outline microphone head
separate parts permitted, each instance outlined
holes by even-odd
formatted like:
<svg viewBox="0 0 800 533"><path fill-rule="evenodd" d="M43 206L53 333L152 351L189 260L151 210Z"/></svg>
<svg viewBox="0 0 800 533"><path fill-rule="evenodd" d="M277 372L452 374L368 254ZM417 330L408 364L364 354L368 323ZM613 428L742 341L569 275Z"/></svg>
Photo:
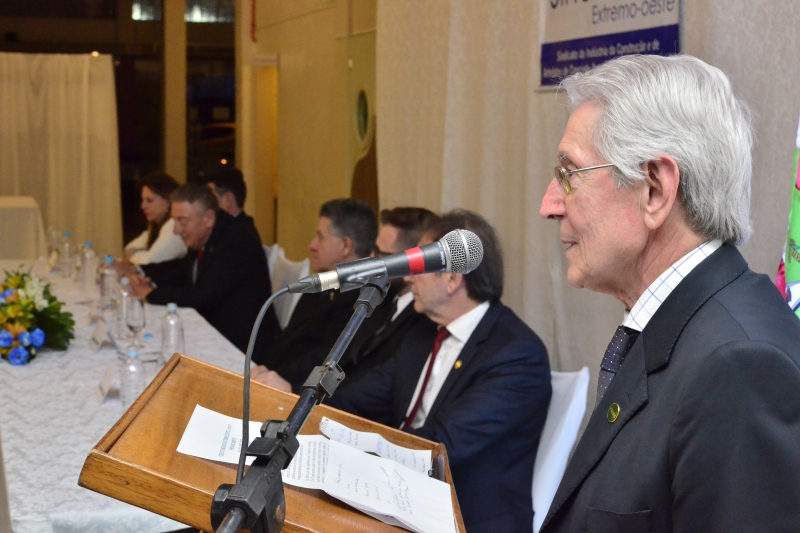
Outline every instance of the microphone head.
<svg viewBox="0 0 800 533"><path fill-rule="evenodd" d="M483 256L483 247L480 238L474 233L470 231L462 229L457 229L448 233L439 241L444 246L448 253L448 271L461 274L468 274L477 268L481 263Z"/></svg>

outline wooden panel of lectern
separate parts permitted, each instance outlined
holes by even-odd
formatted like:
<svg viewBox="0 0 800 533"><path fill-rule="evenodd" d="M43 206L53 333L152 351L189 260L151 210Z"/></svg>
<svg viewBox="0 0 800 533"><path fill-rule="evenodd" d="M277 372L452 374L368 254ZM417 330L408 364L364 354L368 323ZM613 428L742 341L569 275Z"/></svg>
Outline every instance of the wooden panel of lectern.
<svg viewBox="0 0 800 533"><path fill-rule="evenodd" d="M79 485L205 531L211 531L209 507L218 485L235 482L236 465L210 461L178 453L177 446L197 404L229 416L241 418L242 404L242 376L176 353L133 405L90 452L80 475ZM324 532L328 533L363 532L397 532L405 530L382 523L319 491L284 485L286 504L285 532ZM362 419L321 404L314 409L300 434L319 434L320 417L325 416L357 430L380 433L389 441L408 448L433 450L434 462L439 454L446 457L443 445ZM253 382L251 389L251 420L286 419L297 397ZM450 484L458 532L465 532L448 465L444 478Z"/></svg>

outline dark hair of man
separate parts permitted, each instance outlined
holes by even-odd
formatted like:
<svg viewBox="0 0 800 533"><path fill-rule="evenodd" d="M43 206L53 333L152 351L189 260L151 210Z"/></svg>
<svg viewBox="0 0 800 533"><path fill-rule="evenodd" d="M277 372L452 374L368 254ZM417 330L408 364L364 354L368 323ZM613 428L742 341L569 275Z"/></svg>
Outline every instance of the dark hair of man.
<svg viewBox="0 0 800 533"><path fill-rule="evenodd" d="M171 193L180 186L175 179L169 175L160 171L155 171L147 174L140 178L138 186L139 191L146 187L155 194L169 201ZM163 220L149 223L149 233L147 247L149 249L157 239L162 226L170 218L169 209Z"/></svg>
<svg viewBox="0 0 800 533"><path fill-rule="evenodd" d="M404 250L416 247L422 237L426 232L435 222L439 220L439 216L427 209L418 207L397 207L391 210L387 209L382 210L380 214L380 221L382 225L390 225L398 229L398 245Z"/></svg>
<svg viewBox="0 0 800 533"><path fill-rule="evenodd" d="M463 209L457 209L443 215L438 222L433 224L427 234L434 241L438 240L451 231L458 229L466 229L476 234L482 242L484 255L481 264L472 272L464 276L468 294L471 299L480 302L488 301L493 302L499 301L502 295L504 286L504 269L502 251L498 237L494 229L484 218L477 214Z"/></svg>
<svg viewBox="0 0 800 533"><path fill-rule="evenodd" d="M235 168L229 167L212 173L206 180L206 183L213 183L221 196L228 191L232 193L239 208L243 208L246 198L247 191L245 182L241 171Z"/></svg>
<svg viewBox="0 0 800 533"><path fill-rule="evenodd" d="M193 204L198 203L206 210L212 210L216 211L219 208L217 199L213 192L206 185L198 183L186 183L174 191L170 198L172 203L183 202Z"/></svg>
<svg viewBox="0 0 800 533"><path fill-rule="evenodd" d="M319 216L330 219L332 232L339 237L349 237L353 243L355 254L360 258L369 256L374 247L378 231L375 213L369 205L362 201L354 199L335 199L324 203L320 208Z"/></svg>

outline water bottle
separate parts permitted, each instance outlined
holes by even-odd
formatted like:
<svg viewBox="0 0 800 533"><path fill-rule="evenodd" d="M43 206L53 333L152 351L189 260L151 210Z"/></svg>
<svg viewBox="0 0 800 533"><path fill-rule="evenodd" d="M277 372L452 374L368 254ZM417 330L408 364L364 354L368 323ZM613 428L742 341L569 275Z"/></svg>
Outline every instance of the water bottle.
<svg viewBox="0 0 800 533"><path fill-rule="evenodd" d="M162 321L162 346L161 357L158 362L160 367L177 352L182 354L185 350L183 326L182 321L177 312L177 306L174 302L167 305L167 313Z"/></svg>
<svg viewBox="0 0 800 533"><path fill-rule="evenodd" d="M117 339L127 339L130 333L127 323L128 313L128 302L133 296L130 287L130 280L127 278L123 278L120 282L119 298L117 310L116 329L116 335Z"/></svg>
<svg viewBox="0 0 800 533"><path fill-rule="evenodd" d="M147 384L143 362L139 358L137 349L134 347L129 347L124 362L120 371L120 396L122 403L123 411L126 411L132 404L143 392Z"/></svg>
<svg viewBox="0 0 800 533"><path fill-rule="evenodd" d="M61 270L62 277L68 278L72 277L72 263L73 259L72 254L72 250L69 231L63 231L60 244Z"/></svg>
<svg viewBox="0 0 800 533"><path fill-rule="evenodd" d="M81 260L81 267L80 271L81 279L81 286L83 291L91 295L96 294L97 284L96 276L97 268L97 257L92 247L92 243L88 240L82 249Z"/></svg>
<svg viewBox="0 0 800 533"><path fill-rule="evenodd" d="M118 286L118 278L116 272L113 267L113 259L111 255L106 255L98 270L98 276L100 280L100 307L104 310L110 310L114 309L120 289Z"/></svg>
<svg viewBox="0 0 800 533"><path fill-rule="evenodd" d="M60 252L59 247L59 235L55 223L51 222L48 226L48 257L52 256L53 252L57 254Z"/></svg>

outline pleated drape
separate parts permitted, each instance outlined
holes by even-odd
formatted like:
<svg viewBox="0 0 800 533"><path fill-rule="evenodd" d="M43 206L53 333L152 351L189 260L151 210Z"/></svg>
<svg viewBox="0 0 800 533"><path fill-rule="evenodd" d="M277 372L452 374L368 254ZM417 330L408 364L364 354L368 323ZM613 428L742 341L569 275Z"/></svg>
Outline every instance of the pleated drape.
<svg viewBox="0 0 800 533"><path fill-rule="evenodd" d="M0 53L0 195L29 195L35 197L41 208L45 224L55 223L59 231L71 231L75 243L90 240L99 253L121 254L122 244L120 185L116 102L112 56Z"/></svg>

